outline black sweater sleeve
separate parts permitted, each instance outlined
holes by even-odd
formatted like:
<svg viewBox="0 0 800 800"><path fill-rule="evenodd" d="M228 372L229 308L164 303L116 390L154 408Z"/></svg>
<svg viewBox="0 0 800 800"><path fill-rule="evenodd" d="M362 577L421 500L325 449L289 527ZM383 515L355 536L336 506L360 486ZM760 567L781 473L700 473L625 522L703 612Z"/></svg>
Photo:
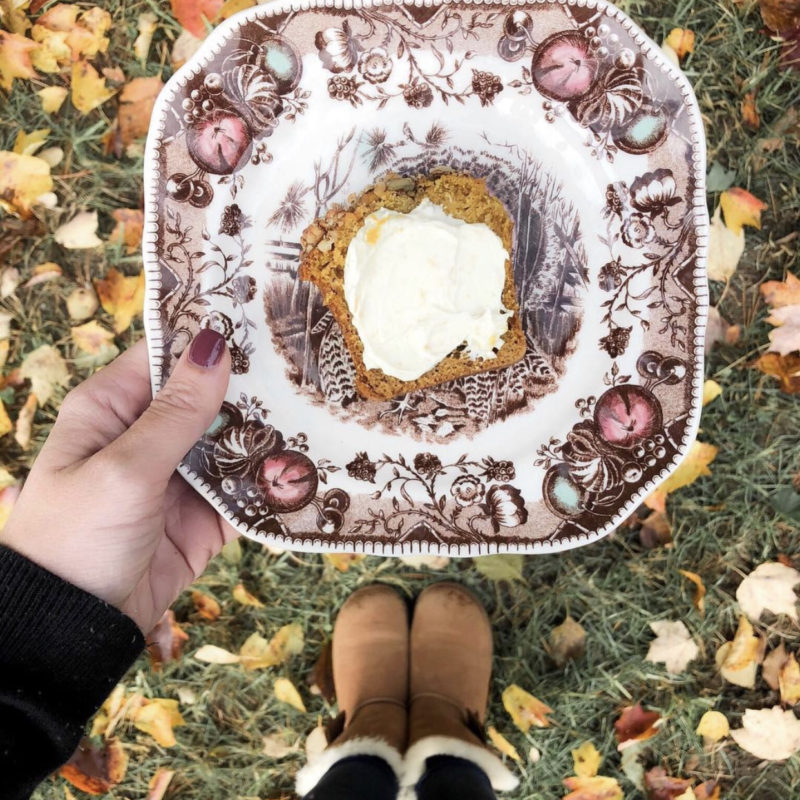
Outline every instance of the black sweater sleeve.
<svg viewBox="0 0 800 800"><path fill-rule="evenodd" d="M26 800L39 782L70 758L82 735L85 724L141 652L145 643L141 632L131 619L108 604L63 580L12 550L0 545L0 797L4 800Z"/></svg>

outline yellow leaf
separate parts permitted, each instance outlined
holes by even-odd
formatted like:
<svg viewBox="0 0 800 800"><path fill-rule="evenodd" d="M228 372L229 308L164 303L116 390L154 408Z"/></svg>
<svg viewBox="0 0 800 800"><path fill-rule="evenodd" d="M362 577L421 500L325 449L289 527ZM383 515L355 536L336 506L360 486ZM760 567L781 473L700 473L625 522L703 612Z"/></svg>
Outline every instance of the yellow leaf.
<svg viewBox="0 0 800 800"><path fill-rule="evenodd" d="M41 101L43 111L48 114L53 114L59 111L68 94L68 89L60 86L50 86L36 92Z"/></svg>
<svg viewBox="0 0 800 800"><path fill-rule="evenodd" d="M252 670L279 665L283 663L292 656L301 653L304 645L304 638L301 626L297 624L289 624L281 628L269 642L257 634L252 634L245 642L240 650L241 661L246 670Z"/></svg>
<svg viewBox="0 0 800 800"><path fill-rule="evenodd" d="M82 56L90 59L99 53L107 52L109 40L106 35L111 27L111 16L108 11L99 7L93 7L81 13L76 25L71 26L66 40L71 49L72 58L76 59Z"/></svg>
<svg viewBox="0 0 800 800"><path fill-rule="evenodd" d="M10 92L15 78L28 79L37 76L31 61L31 51L35 50L37 46L35 42L21 35L0 30L0 87Z"/></svg>
<svg viewBox="0 0 800 800"><path fill-rule="evenodd" d="M519 763L523 762L516 748L501 734L493 726L489 726L487 730L488 737L494 747L504 755L511 758Z"/></svg>
<svg viewBox="0 0 800 800"><path fill-rule="evenodd" d="M152 12L147 11L140 14L137 22L138 34L133 47L135 56L143 67L146 63L152 39L157 26L157 16Z"/></svg>
<svg viewBox="0 0 800 800"><path fill-rule="evenodd" d="M39 71L52 74L60 72L63 66L70 64L72 59L72 52L70 47L67 43L68 31L54 31L37 23L31 31L31 37L37 44L36 49L32 51L31 58L34 67Z"/></svg>
<svg viewBox="0 0 800 800"><path fill-rule="evenodd" d="M511 717L515 725L524 733L528 731L531 726L540 727L547 727L551 724L546 715L552 713L552 709L541 701L514 683L503 691L502 698L504 707Z"/></svg>
<svg viewBox="0 0 800 800"><path fill-rule="evenodd" d="M142 313L144 298L144 273L131 277L126 277L116 269L112 267L104 279L95 282L95 288L103 309L114 317L114 332L120 333L130 327L133 317Z"/></svg>
<svg viewBox="0 0 800 800"><path fill-rule="evenodd" d="M563 782L566 787L571 790L569 794L564 796L563 800L622 800L623 792L616 779L602 776L586 777L567 777Z"/></svg>
<svg viewBox="0 0 800 800"><path fill-rule="evenodd" d="M323 558L340 572L347 572L351 566L361 562L367 557L363 554L349 553L324 553Z"/></svg>
<svg viewBox="0 0 800 800"><path fill-rule="evenodd" d="M213 22L217 24L222 21L245 9L250 8L256 5L256 0L226 0Z"/></svg>
<svg viewBox="0 0 800 800"><path fill-rule="evenodd" d="M694 53L695 35L691 29L673 28L666 38L666 42L675 52L679 59L683 59L687 53Z"/></svg>
<svg viewBox="0 0 800 800"><path fill-rule="evenodd" d="M800 666L797 661L795 656L792 652L781 668L779 674L779 684L781 703L785 705L793 706L800 702Z"/></svg>
<svg viewBox="0 0 800 800"><path fill-rule="evenodd" d="M65 361L58 350L50 345L42 345L25 357L20 367L20 377L31 380L32 390L43 407L51 399L57 388L65 385L69 380L69 372Z"/></svg>
<svg viewBox="0 0 800 800"><path fill-rule="evenodd" d="M225 649L214 645L204 645L197 650L194 654L194 658L205 663L220 664L232 664L241 662L240 656Z"/></svg>
<svg viewBox="0 0 800 800"><path fill-rule="evenodd" d="M274 692L276 699L290 705L301 712L306 712L306 708L299 693L292 682L286 678L277 678L274 684Z"/></svg>
<svg viewBox="0 0 800 800"><path fill-rule="evenodd" d="M726 717L721 712L711 710L704 713L696 729L696 733L704 737L711 742L716 742L725 737L728 736L730 728Z"/></svg>
<svg viewBox="0 0 800 800"><path fill-rule="evenodd" d="M724 643L717 651L716 660L717 665L723 678L729 682L745 688L753 688L760 654L760 640L754 633L753 628L746 616L742 615L733 641Z"/></svg>
<svg viewBox="0 0 800 800"><path fill-rule="evenodd" d="M214 621L218 619L221 614L221 608L218 602L214 598L199 591L192 591L191 598L197 611L201 617L210 621Z"/></svg>
<svg viewBox="0 0 800 800"><path fill-rule="evenodd" d="M703 389L702 405L705 406L721 395L722 391L722 388L715 380L709 379L704 382Z"/></svg>
<svg viewBox="0 0 800 800"><path fill-rule="evenodd" d="M706 593L706 588L701 577L696 573L684 570L678 570L679 573L695 584L696 588L693 599L693 604L700 614L704 615L704 600Z"/></svg>
<svg viewBox="0 0 800 800"><path fill-rule="evenodd" d="M119 351L113 343L114 334L95 320L91 320L83 325L71 328L73 342L81 352L94 356L110 356L113 350L115 354Z"/></svg>
<svg viewBox="0 0 800 800"><path fill-rule="evenodd" d="M13 430L13 425L1 398L0 400L0 437L4 436Z"/></svg>
<svg viewBox="0 0 800 800"><path fill-rule="evenodd" d="M155 698L151 700L145 700L143 705L130 711L129 718L137 729L151 736L161 746L170 747L176 744L173 728L186 724L178 709L178 701L160 698Z"/></svg>
<svg viewBox="0 0 800 800"><path fill-rule="evenodd" d="M13 153L9 151L0 151L0 207L10 213L25 219L30 217L33 206L40 202L42 197L51 192L53 187L49 164L40 158Z"/></svg>
<svg viewBox="0 0 800 800"><path fill-rule="evenodd" d="M35 154L43 145L50 133L50 128L44 128L35 130L28 134L21 129L18 131L13 148L13 152L18 154L31 156Z"/></svg>
<svg viewBox="0 0 800 800"><path fill-rule="evenodd" d="M707 273L710 280L727 281L734 273L745 248L745 237L742 228L737 232L730 230L723 222L721 216L721 208L717 207L710 223L707 265Z"/></svg>
<svg viewBox="0 0 800 800"><path fill-rule="evenodd" d="M116 91L107 87L104 78L102 78L91 64L85 61L78 61L73 65L71 78L72 96L72 103L77 110L85 114L101 105L113 96Z"/></svg>
<svg viewBox="0 0 800 800"><path fill-rule="evenodd" d="M19 412L15 428L15 439L19 445L24 450L28 450L32 436L32 428L37 406L37 396L32 391L27 398L24 405Z"/></svg>
<svg viewBox="0 0 800 800"><path fill-rule="evenodd" d="M720 206L724 215L726 227L737 234L741 233L744 225L748 225L760 229L761 225L761 212L768 206L745 189L734 187L723 192L720 197Z"/></svg>
<svg viewBox="0 0 800 800"><path fill-rule="evenodd" d="M25 12L30 3L30 0L0 0L0 19L9 30L17 34L24 35L31 25Z"/></svg>
<svg viewBox="0 0 800 800"><path fill-rule="evenodd" d="M264 604L248 591L246 589L242 583L238 583L234 588L232 592L234 599L241 604L260 608L265 606Z"/></svg>
<svg viewBox="0 0 800 800"><path fill-rule="evenodd" d="M666 512L666 497L673 491L693 483L698 477L712 475L708 465L712 463L718 451L716 446L694 440L687 454L672 474L652 493L644 500L645 504L654 511Z"/></svg>
<svg viewBox="0 0 800 800"><path fill-rule="evenodd" d="M602 757L591 741L586 741L579 747L571 752L573 758L575 775L581 777L592 777L596 776L602 761Z"/></svg>

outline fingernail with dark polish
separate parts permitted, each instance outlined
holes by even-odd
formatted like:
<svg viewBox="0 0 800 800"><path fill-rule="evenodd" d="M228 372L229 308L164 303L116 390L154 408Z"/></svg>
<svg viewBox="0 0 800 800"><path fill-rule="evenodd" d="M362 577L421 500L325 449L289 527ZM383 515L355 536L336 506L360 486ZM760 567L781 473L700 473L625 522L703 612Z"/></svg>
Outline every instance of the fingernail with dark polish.
<svg viewBox="0 0 800 800"><path fill-rule="evenodd" d="M220 362L225 346L225 338L218 332L210 328L203 328L195 337L190 345L189 354L189 359L193 364L205 368L210 368L215 366Z"/></svg>

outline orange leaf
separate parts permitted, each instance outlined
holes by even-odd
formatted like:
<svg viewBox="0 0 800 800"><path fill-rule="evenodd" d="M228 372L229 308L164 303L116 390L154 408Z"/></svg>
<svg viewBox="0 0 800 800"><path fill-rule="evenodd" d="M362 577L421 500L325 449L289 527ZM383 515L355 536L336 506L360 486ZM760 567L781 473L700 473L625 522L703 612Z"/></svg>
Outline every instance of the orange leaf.
<svg viewBox="0 0 800 800"><path fill-rule="evenodd" d="M89 794L96 795L105 794L123 779L127 766L127 757L118 739L111 738L99 749L87 738L83 738L69 761L59 770L59 774L79 789Z"/></svg>
<svg viewBox="0 0 800 800"><path fill-rule="evenodd" d="M741 114L744 124L753 129L758 129L760 126L760 117L756 105L756 97L754 92L747 92L744 97L741 106Z"/></svg>
<svg viewBox="0 0 800 800"><path fill-rule="evenodd" d="M106 87L105 78L101 77L93 66L86 61L80 60L73 65L71 76L72 102L75 108L83 114L87 113L101 105L113 96L116 90Z"/></svg>
<svg viewBox="0 0 800 800"><path fill-rule="evenodd" d="M215 621L221 616L221 608L219 604L214 598L199 591L192 591L191 597L197 611L201 617L210 621Z"/></svg>
<svg viewBox="0 0 800 800"><path fill-rule="evenodd" d="M743 225L747 225L761 229L761 212L768 206L745 189L735 187L722 192L720 199L720 204L724 217L726 227L736 234L741 233Z"/></svg>
<svg viewBox="0 0 800 800"><path fill-rule="evenodd" d="M774 352L766 352L755 362L754 366L767 375L778 378L781 383L780 389L784 392L790 394L800 394L800 354L791 353L785 356Z"/></svg>
<svg viewBox="0 0 800 800"><path fill-rule="evenodd" d="M111 215L117 223L109 238L109 242L125 246L128 254L136 252L141 245L143 226L143 211L139 209L115 209Z"/></svg>
<svg viewBox="0 0 800 800"><path fill-rule="evenodd" d="M152 667L156 671L160 670L162 665L171 661L180 659L183 645L189 637L176 621L172 610L167 610L156 625L147 636L147 647Z"/></svg>
<svg viewBox="0 0 800 800"><path fill-rule="evenodd" d="M36 76L36 72L31 62L31 51L36 49L36 43L21 35L0 30L0 87L6 90L11 90L15 78L29 79Z"/></svg>
<svg viewBox="0 0 800 800"><path fill-rule="evenodd" d="M174 700L161 698L145 699L142 705L129 711L128 717L137 729L151 736L159 744L165 747L170 747L176 744L173 727L185 725L185 721L178 710L178 702Z"/></svg>
<svg viewBox="0 0 800 800"><path fill-rule="evenodd" d="M661 719L660 714L653 711L645 711L640 703L635 705L623 708L620 716L614 724L615 733L618 741L618 747L620 751L637 741L643 741L655 736L658 731L657 726Z"/></svg>
<svg viewBox="0 0 800 800"><path fill-rule="evenodd" d="M156 772L150 780L148 786L149 791L145 800L162 800L167 789L176 771L159 767Z"/></svg>
<svg viewBox="0 0 800 800"><path fill-rule="evenodd" d="M125 276L113 267L107 273L105 278L94 283L97 294L103 309L114 317L114 332L120 333L130 327L133 317L142 313L144 298L144 273L130 277Z"/></svg>
<svg viewBox="0 0 800 800"><path fill-rule="evenodd" d="M649 800L672 800L683 794L690 786L692 782L690 779L685 779L673 777L667 774L665 769L660 766L656 766L645 772L644 779L645 788L647 792L647 796Z"/></svg>
<svg viewBox="0 0 800 800"><path fill-rule="evenodd" d="M696 573L684 570L679 570L679 573L695 584L696 588L693 599L693 604L700 614L704 615L704 600L706 593L706 588L701 577Z"/></svg>
<svg viewBox="0 0 800 800"><path fill-rule="evenodd" d="M621 800L624 796L621 788L615 778L601 776L585 777L574 776L566 778L563 782L566 787L571 790L569 794L564 796L563 800Z"/></svg>
<svg viewBox="0 0 800 800"><path fill-rule="evenodd" d="M673 28L667 36L665 41L675 52L679 59L683 59L688 54L694 52L695 38L695 34L691 29Z"/></svg>
<svg viewBox="0 0 800 800"><path fill-rule="evenodd" d="M180 24L193 35L197 37L204 37L206 33L206 23L215 20L224 5L224 0L170 0L173 15Z"/></svg>
<svg viewBox="0 0 800 800"><path fill-rule="evenodd" d="M126 147L134 141L145 136L148 130L153 108L157 97L163 87L163 82L159 76L143 78L135 78L125 85L120 94L120 104L117 122L119 137L122 148Z"/></svg>
<svg viewBox="0 0 800 800"><path fill-rule="evenodd" d="M800 305L800 279L791 273L787 273L786 281L769 281L762 284L760 288L761 293L766 303L772 308L778 308L796 305Z"/></svg>
<svg viewBox="0 0 800 800"><path fill-rule="evenodd" d="M31 217L33 206L41 201L42 196L52 191L53 185L49 164L41 158L0 150L0 207L24 220Z"/></svg>
<svg viewBox="0 0 800 800"><path fill-rule="evenodd" d="M698 786L694 789L696 800L720 800L721 785L715 780L708 780Z"/></svg>

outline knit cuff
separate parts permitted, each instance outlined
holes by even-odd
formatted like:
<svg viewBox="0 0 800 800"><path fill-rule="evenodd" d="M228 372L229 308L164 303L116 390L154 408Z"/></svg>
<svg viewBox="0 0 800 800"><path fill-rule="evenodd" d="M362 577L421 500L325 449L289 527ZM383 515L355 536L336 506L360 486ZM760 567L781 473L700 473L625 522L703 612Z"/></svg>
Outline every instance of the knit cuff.
<svg viewBox="0 0 800 800"><path fill-rule="evenodd" d="M145 640L138 626L127 616L107 603L62 579L9 548L0 546L0 672L58 682L60 696L80 699L88 717L102 702L145 647Z"/></svg>

